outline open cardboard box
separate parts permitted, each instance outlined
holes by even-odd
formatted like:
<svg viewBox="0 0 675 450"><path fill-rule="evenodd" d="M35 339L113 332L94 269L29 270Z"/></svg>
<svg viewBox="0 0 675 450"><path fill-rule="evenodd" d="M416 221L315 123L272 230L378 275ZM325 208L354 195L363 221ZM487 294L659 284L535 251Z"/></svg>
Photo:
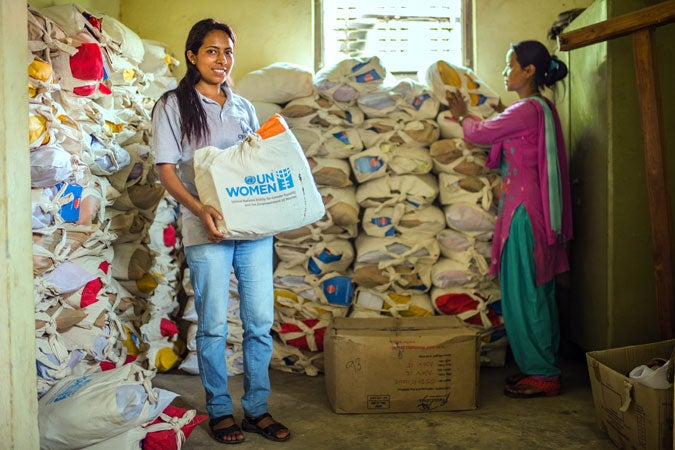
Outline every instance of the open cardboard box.
<svg viewBox="0 0 675 450"><path fill-rule="evenodd" d="M479 332L453 316L435 316L431 317L375 318L335 318L327 328L324 338L324 357L326 386L329 402L336 413L364 413L449 411L476 409L478 405L479 366L478 345Z"/></svg>
<svg viewBox="0 0 675 450"><path fill-rule="evenodd" d="M629 371L653 358L670 358L675 346L675 339L655 343L591 352L586 354L597 420L602 430L606 432L615 445L624 449L673 449L673 388L665 389L654 389L644 385L628 377Z"/></svg>

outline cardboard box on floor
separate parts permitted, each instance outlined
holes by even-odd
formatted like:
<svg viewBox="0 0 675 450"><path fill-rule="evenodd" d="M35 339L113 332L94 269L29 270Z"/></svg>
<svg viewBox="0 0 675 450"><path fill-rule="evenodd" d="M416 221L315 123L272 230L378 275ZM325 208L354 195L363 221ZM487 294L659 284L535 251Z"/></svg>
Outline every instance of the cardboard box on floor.
<svg viewBox="0 0 675 450"><path fill-rule="evenodd" d="M479 331L469 327L454 316L434 316L430 317L379 318L335 318L327 329L324 338L324 356L326 389L331 406L336 413L379 413L468 410L477 408L479 373L478 342Z"/></svg>
<svg viewBox="0 0 675 450"><path fill-rule="evenodd" d="M645 363L653 358L670 358L675 346L675 339L661 342L592 352L587 352L587 361L597 420L601 429L607 433L614 444L623 449L673 449L673 389L654 389L641 384L627 376L632 369Z"/></svg>

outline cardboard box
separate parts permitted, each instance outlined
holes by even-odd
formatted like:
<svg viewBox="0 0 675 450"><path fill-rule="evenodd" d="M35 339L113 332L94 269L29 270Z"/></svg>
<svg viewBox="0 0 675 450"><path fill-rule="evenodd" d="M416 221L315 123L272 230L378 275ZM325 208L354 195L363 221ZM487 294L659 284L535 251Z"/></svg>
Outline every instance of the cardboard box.
<svg viewBox="0 0 675 450"><path fill-rule="evenodd" d="M336 413L377 413L447 411L476 409L478 402L479 365L478 350L479 331L469 327L454 316L435 316L431 317L375 318L335 318L327 329L324 338L324 356L326 389L331 406Z"/></svg>
<svg viewBox="0 0 675 450"><path fill-rule="evenodd" d="M656 343L591 352L587 352L587 361L598 424L601 428L620 449L673 449L673 389L654 389L641 384L627 376L631 370L653 358L669 358L675 346L675 339Z"/></svg>

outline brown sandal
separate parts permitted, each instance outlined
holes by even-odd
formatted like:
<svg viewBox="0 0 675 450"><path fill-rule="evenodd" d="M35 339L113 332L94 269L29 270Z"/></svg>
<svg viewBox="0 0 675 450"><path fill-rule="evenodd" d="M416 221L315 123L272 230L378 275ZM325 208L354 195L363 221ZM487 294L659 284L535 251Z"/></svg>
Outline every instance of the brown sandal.
<svg viewBox="0 0 675 450"><path fill-rule="evenodd" d="M256 417L245 417L242 422L242 429L245 431L260 434L268 439L279 442L285 441L289 439L291 435L289 429L282 424L274 420L269 413L265 413ZM267 417L273 421L263 428L259 424ZM285 431L289 433L284 436L279 436L279 433Z"/></svg>
<svg viewBox="0 0 675 450"><path fill-rule="evenodd" d="M209 427L215 440L224 444L238 444L245 441L245 437L243 434L241 429L234 419L233 415L227 415L214 418L209 420ZM228 418L233 420L233 424L227 427L215 429L217 425ZM238 434L241 435L241 439L236 439ZM227 437L235 437L235 439L227 439Z"/></svg>

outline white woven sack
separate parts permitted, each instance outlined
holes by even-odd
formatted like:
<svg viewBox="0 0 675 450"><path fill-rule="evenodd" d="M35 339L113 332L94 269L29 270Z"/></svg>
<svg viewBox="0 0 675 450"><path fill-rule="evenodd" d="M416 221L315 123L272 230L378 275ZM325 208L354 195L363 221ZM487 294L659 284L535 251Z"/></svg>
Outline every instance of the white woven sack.
<svg viewBox="0 0 675 450"><path fill-rule="evenodd" d="M439 113L436 118L439 128L440 138L445 139L464 139L464 134L462 126L449 110L444 110Z"/></svg>
<svg viewBox="0 0 675 450"><path fill-rule="evenodd" d="M475 204L487 211L490 210L493 200L493 193L491 183L487 177L481 176L464 176L446 173L442 173L438 175L439 191L439 200L442 205L448 205L458 203Z"/></svg>
<svg viewBox="0 0 675 450"><path fill-rule="evenodd" d="M440 257L440 251L436 239L432 236L423 237L407 235L388 237L375 237L364 235L359 235L355 241L356 253L356 263L376 263L382 268L393 265L399 265L432 264Z"/></svg>
<svg viewBox="0 0 675 450"><path fill-rule="evenodd" d="M434 120L429 119L413 120L406 121L389 118L374 118L366 120L362 126L358 129L360 137L365 147L373 147L383 143L388 143L396 145L427 146L439 139L440 133L438 123Z"/></svg>
<svg viewBox="0 0 675 450"><path fill-rule="evenodd" d="M144 51L144 56L143 60L139 65L140 69L147 74L153 74L155 78L171 76L171 72L172 66L178 66L180 62L168 53L166 45L158 41L143 39Z"/></svg>
<svg viewBox="0 0 675 450"><path fill-rule="evenodd" d="M386 207L380 209L376 208L365 208L361 224L364 231L367 235L377 237L402 235L425 236L435 236L446 227L444 212L438 207L433 205L406 212L402 203L394 206Z"/></svg>
<svg viewBox="0 0 675 450"><path fill-rule="evenodd" d="M433 162L433 172L438 174L441 173L450 173L467 176L474 176L483 175L487 170L485 165L486 161L486 153L483 149L466 142L465 140L456 138L457 139L441 139L431 144L429 148L429 152Z"/></svg>
<svg viewBox="0 0 675 450"><path fill-rule="evenodd" d="M30 152L31 187L36 188L54 186L59 183L68 179L73 176L73 168L74 156L69 153L59 144L55 143L39 147L35 150Z"/></svg>
<svg viewBox="0 0 675 450"><path fill-rule="evenodd" d="M350 178L351 170L349 162L342 159L332 158L311 157L307 159L317 186L326 186L339 188L344 187L351 186L352 182Z"/></svg>
<svg viewBox="0 0 675 450"><path fill-rule="evenodd" d="M393 206L400 203L404 205L406 211L417 209L430 205L436 198L438 194L438 182L435 176L428 174L420 175L395 175L387 176L368 181L358 186L356 190L356 200L363 208L370 207L382 208L388 206Z"/></svg>
<svg viewBox="0 0 675 450"><path fill-rule="evenodd" d="M256 101L251 101L255 109L255 113L259 123L264 123L268 120L275 114L280 113L282 110L281 106L275 103L270 102Z"/></svg>
<svg viewBox="0 0 675 450"><path fill-rule="evenodd" d="M452 229L469 234L473 236L482 235L486 236L486 233L493 233L496 222L496 215L486 211L477 205L458 203L450 205L444 207L444 211L447 225Z"/></svg>
<svg viewBox="0 0 675 450"><path fill-rule="evenodd" d="M295 347L286 345L278 340L273 340L273 354L270 363L270 368L291 373L302 373L311 376L315 376L323 371L323 352L307 352Z"/></svg>
<svg viewBox="0 0 675 450"><path fill-rule="evenodd" d="M431 264L418 262L414 266L406 265L391 265L384 267L377 263L372 264L368 263L356 263L354 269L353 280L355 284L381 292L385 292L392 291L399 294L415 294L426 292L432 287L431 278Z"/></svg>
<svg viewBox="0 0 675 450"><path fill-rule="evenodd" d="M306 156L310 157L315 156L330 158L347 158L351 155L363 150L364 146L360 137L360 133L357 129L340 126L334 126L328 129L324 129L311 127L294 127L293 132L301 146Z"/></svg>
<svg viewBox="0 0 675 450"><path fill-rule="evenodd" d="M278 62L248 73L238 80L234 90L240 95L253 102L260 101L281 104L286 103L294 99L311 95L314 89L313 84L313 70L296 64L285 62Z"/></svg>
<svg viewBox="0 0 675 450"><path fill-rule="evenodd" d="M347 314L348 307L340 305L336 305L325 303L320 303L305 298L288 289L276 285L274 290L275 302L275 319L279 313L290 317L295 317L303 319L307 319L339 317L343 317Z"/></svg>
<svg viewBox="0 0 675 450"><path fill-rule="evenodd" d="M363 110L367 117L387 117L395 119L408 121L414 119L434 119L437 115L440 104L428 87L410 79L403 79L394 86L382 88L362 95L357 100L358 106Z"/></svg>
<svg viewBox="0 0 675 450"><path fill-rule="evenodd" d="M356 106L338 106L334 101L316 94L315 95L294 99L284 106L280 114L285 117L287 121L292 128L314 127L326 129L335 126L348 126L361 125L364 120L364 114L362 110Z"/></svg>
<svg viewBox="0 0 675 450"><path fill-rule="evenodd" d="M253 239L299 228L319 220L325 213L325 207L313 179L309 165L298 142L281 116L277 114L271 120L283 127L283 131L266 139L257 134L252 134L244 141L224 150L213 147L207 147L197 150L194 157L195 183L202 202L213 207L223 214L224 220L217 223L218 227L230 239Z"/></svg>
<svg viewBox="0 0 675 450"><path fill-rule="evenodd" d="M489 265L482 257L472 258L465 253L466 258L462 261L457 260L444 257L439 258L432 268L432 282L434 286L443 288L473 284L484 280L489 270Z"/></svg>
<svg viewBox="0 0 675 450"><path fill-rule="evenodd" d="M317 242L325 240L338 239L351 239L356 237L358 233L358 223L339 225L334 223L331 213L327 210L326 215L320 220L309 225L299 229L277 234L275 240L298 244L302 244L310 242Z"/></svg>
<svg viewBox="0 0 675 450"><path fill-rule="evenodd" d="M324 241L302 245L292 244L281 242L275 242L274 247L281 264L288 268L296 266L302 267L316 275L320 275L332 272L345 272L351 265L354 258L354 249L352 243L348 240L338 239L334 239L329 241Z"/></svg>
<svg viewBox="0 0 675 450"><path fill-rule="evenodd" d="M454 65L445 61L440 60L428 66L427 70L418 74L418 78L431 88L434 94L442 104L448 105L447 93L459 91L467 103L469 112L486 118L495 113L494 107L499 103L499 96L476 76L471 69L462 66Z"/></svg>
<svg viewBox="0 0 675 450"><path fill-rule="evenodd" d="M374 57L345 59L332 66L325 67L316 74L314 80L315 87L321 95L339 103L353 105L359 96L374 90L383 83L386 76L386 69L381 63L378 57Z"/></svg>
<svg viewBox="0 0 675 450"><path fill-rule="evenodd" d="M355 290L354 299L354 310L362 308L395 317L428 317L434 315L434 308L428 293L410 294L399 294L392 292L381 292L363 287L359 287ZM354 318L354 313L349 315Z"/></svg>
<svg viewBox="0 0 675 450"><path fill-rule="evenodd" d="M297 266L288 268L280 265L274 270L274 285L291 291L305 299L327 305L348 306L351 302L353 293L349 289L345 289L339 292L343 297L340 303L330 303L327 294L333 294L331 287L335 287L333 281L351 281L351 274L334 272L329 273L318 276L308 272L306 269Z"/></svg>
<svg viewBox="0 0 675 450"><path fill-rule="evenodd" d="M39 400L38 417L40 436L40 448L47 450L82 448L105 440L155 419L178 394L152 387L151 382L155 372L146 370L135 364L128 364L111 370L80 376L70 376L58 382Z"/></svg>
<svg viewBox="0 0 675 450"><path fill-rule="evenodd" d="M142 450L142 442L145 438L148 432L144 427L140 426L131 429L118 435L90 446L85 447L79 450Z"/></svg>
<svg viewBox="0 0 675 450"><path fill-rule="evenodd" d="M359 215L360 207L356 200L356 190L353 186L349 186L342 188L336 188L323 186L319 188L326 210L327 214L330 214L332 223L339 226L354 225L359 223Z"/></svg>
<svg viewBox="0 0 675 450"><path fill-rule="evenodd" d="M101 23L102 31L106 33L112 41L116 42L120 52L111 52L111 54L119 55L127 59L136 66L142 62L145 54L145 50L142 39L136 33L114 17L107 15L103 15ZM113 65L115 69L118 69L115 64L113 57Z"/></svg>
<svg viewBox="0 0 675 450"><path fill-rule="evenodd" d="M120 244L114 246L115 253L112 263L112 276L119 280L136 280L140 279L151 270L153 264L154 252L145 245L137 242L132 242L128 243Z"/></svg>
<svg viewBox="0 0 675 450"><path fill-rule="evenodd" d="M393 175L414 174L425 174L430 172L433 165L431 157L428 149L407 145L396 146L389 143L382 143L377 146L372 147L349 157L349 161L351 165L353 174L359 183L384 176L388 173Z"/></svg>
<svg viewBox="0 0 675 450"><path fill-rule="evenodd" d="M436 237L442 255L452 259L454 254L474 250L480 255L487 259L491 258L491 242L488 240L480 240L485 236L472 236L459 231L446 228L439 232Z"/></svg>

